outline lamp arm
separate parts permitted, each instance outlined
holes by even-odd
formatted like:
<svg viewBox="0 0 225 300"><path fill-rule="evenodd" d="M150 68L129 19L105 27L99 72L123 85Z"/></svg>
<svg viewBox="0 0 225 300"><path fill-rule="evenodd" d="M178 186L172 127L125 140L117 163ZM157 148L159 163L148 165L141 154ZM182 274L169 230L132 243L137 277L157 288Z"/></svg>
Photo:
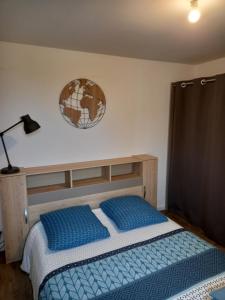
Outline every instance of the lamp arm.
<svg viewBox="0 0 225 300"><path fill-rule="evenodd" d="M5 134L1 133L0 134L0 135L2 142L4 150L7 160L8 164L8 168L12 168L12 166L10 162L8 154L6 148L3 136Z"/></svg>
<svg viewBox="0 0 225 300"><path fill-rule="evenodd" d="M4 134L19 124L23 122L23 120L21 120L19 121L5 130L1 132L0 131L0 136L3 146L6 157L7 158L8 166L9 169L12 169L12 166L10 162L6 147L3 136L4 136Z"/></svg>
<svg viewBox="0 0 225 300"><path fill-rule="evenodd" d="M5 132L6 133L7 132L18 125L19 124L23 122L23 120L21 120L19 121L5 130L1 132L0 133L1 136L3 136Z"/></svg>

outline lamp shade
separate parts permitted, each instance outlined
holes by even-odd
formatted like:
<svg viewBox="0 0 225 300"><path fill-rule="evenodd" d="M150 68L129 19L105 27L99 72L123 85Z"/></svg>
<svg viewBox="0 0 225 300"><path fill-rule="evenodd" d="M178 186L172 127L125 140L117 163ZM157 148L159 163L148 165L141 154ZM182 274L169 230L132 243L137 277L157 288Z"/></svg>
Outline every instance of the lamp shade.
<svg viewBox="0 0 225 300"><path fill-rule="evenodd" d="M22 122L23 120L24 126L24 130L26 134L32 133L33 132L39 129L40 127L40 126L36 121L32 120L28 114L21 117Z"/></svg>

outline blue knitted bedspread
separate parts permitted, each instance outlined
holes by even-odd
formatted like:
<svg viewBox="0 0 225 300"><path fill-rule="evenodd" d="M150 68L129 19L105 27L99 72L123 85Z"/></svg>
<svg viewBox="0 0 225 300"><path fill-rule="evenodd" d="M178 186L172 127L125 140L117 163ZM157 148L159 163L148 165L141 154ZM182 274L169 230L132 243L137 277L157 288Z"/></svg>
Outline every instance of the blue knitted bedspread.
<svg viewBox="0 0 225 300"><path fill-rule="evenodd" d="M61 299L66 300L73 299L82 300L86 299L105 300L156 300L167 299L209 278L225 271L225 254L211 245L187 231L179 229L152 239L106 253L102 255L64 266L48 274L43 281L39 289L39 300L50 300Z"/></svg>

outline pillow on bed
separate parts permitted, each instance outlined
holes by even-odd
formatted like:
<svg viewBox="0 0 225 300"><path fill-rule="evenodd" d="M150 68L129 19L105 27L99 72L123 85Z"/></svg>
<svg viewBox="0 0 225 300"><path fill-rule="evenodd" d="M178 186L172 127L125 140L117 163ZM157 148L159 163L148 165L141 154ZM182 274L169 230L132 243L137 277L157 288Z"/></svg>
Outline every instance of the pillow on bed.
<svg viewBox="0 0 225 300"><path fill-rule="evenodd" d="M138 196L121 196L119 197L113 198L105 201L100 204L101 208L106 215L114 221L119 230L126 231L137 228L150 225L165 222L169 220L154 208L147 202L142 198Z"/></svg>
<svg viewBox="0 0 225 300"><path fill-rule="evenodd" d="M209 294L212 298L212 300L224 300L225 298L225 287L218 289L209 293Z"/></svg>
<svg viewBox="0 0 225 300"><path fill-rule="evenodd" d="M97 240L104 239L110 236L107 228L104 226L102 224L92 211L88 205L82 206L76 206L54 211L41 215L40 218L46 233L48 241L48 248L51 250L60 250L67 249L80 246Z"/></svg>

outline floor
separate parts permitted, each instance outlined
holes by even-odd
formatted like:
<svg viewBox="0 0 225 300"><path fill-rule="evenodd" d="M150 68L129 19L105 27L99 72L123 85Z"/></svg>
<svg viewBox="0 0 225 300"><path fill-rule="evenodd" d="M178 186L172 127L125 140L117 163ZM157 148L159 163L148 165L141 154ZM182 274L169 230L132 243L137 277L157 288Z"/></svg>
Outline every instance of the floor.
<svg viewBox="0 0 225 300"><path fill-rule="evenodd" d="M32 289L30 281L28 277L25 273L20 270L20 263L16 263L6 264L4 262L4 253L0 251L0 300L31 300L33 299L32 294Z"/></svg>
<svg viewBox="0 0 225 300"><path fill-rule="evenodd" d="M4 253L0 252L0 300L32 300L32 289L30 281L28 277L25 273L20 270L20 263L14 263L6 265L4 262ZM193 232L197 235L219 247L221 250L225 251L225 248L217 245L212 241L206 238L203 232L198 228L191 225L186 221L180 217L170 212L164 211L164 214L171 218L171 219L175 221L185 228Z"/></svg>

